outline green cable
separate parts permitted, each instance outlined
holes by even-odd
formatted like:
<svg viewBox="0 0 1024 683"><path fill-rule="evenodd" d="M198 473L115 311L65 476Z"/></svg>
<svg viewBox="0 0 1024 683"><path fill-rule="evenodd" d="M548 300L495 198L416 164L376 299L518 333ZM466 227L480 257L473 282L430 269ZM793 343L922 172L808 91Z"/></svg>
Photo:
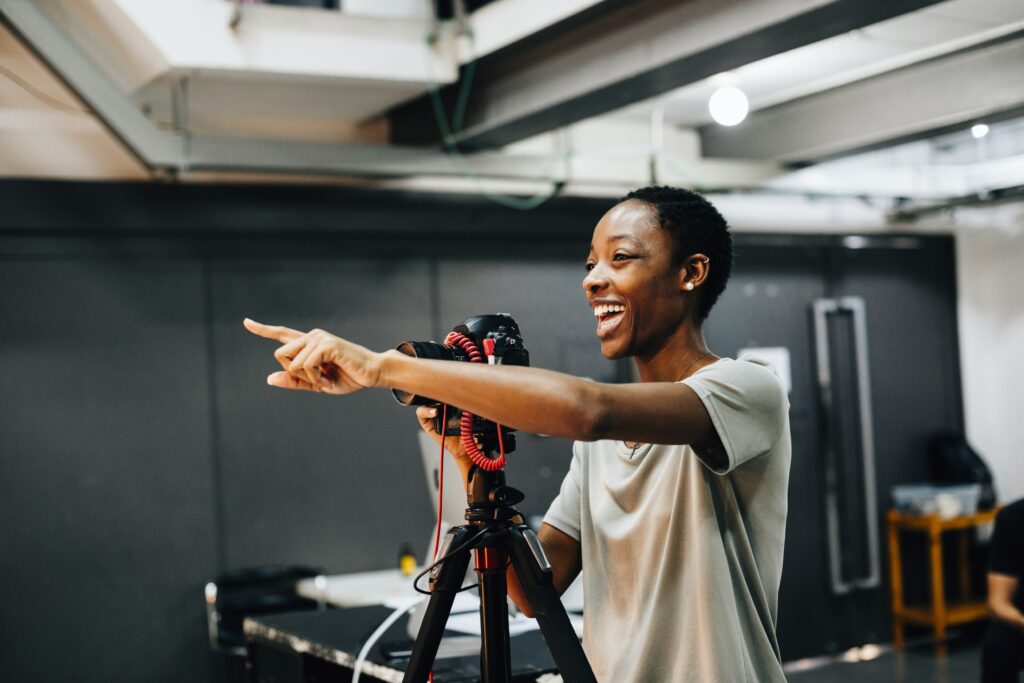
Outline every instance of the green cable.
<svg viewBox="0 0 1024 683"><path fill-rule="evenodd" d="M449 127L443 102L440 95L439 86L433 76L429 56L427 60L428 80L428 88L436 121L441 134L445 150L451 161L466 178L475 182L481 194L492 201L505 207L520 210L531 210L541 205L557 194L564 185L561 181L551 180L551 187L530 197L518 197L492 192L481 186L482 177L474 171L456 144L453 131L458 132L462 130L470 88L475 73L477 61L476 57L467 64L454 111L452 125ZM429 30L425 35L426 46L429 50L433 41ZM471 30L468 34L472 42L473 36Z"/></svg>
<svg viewBox="0 0 1024 683"><path fill-rule="evenodd" d="M463 127L465 113L468 105L468 98L472 81L474 77L477 63L477 59L475 58L466 65L464 75L463 82L460 86L460 92L453 115L452 126L452 131L456 133L461 131Z"/></svg>

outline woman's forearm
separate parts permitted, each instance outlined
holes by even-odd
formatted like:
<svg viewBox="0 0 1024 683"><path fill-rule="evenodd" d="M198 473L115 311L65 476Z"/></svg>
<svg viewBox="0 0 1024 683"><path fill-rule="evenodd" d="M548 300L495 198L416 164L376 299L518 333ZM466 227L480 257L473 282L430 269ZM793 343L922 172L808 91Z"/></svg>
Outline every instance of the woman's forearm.
<svg viewBox="0 0 1024 683"><path fill-rule="evenodd" d="M595 429L598 384L566 374L535 368L516 366L494 366L472 363L433 360L410 357L395 350L382 354L379 386L398 389L444 402L485 418L519 430L581 440L591 439Z"/></svg>
<svg viewBox="0 0 1024 683"><path fill-rule="evenodd" d="M1015 576L990 571L987 575L988 593L988 604L991 614L998 620L1024 633L1024 614L1014 605L1014 596L1020 586L1020 579Z"/></svg>
<svg viewBox="0 0 1024 683"><path fill-rule="evenodd" d="M997 601L989 600L989 607L992 614L995 618L1004 623L1015 628L1019 631L1024 632L1024 614L1014 606L1011 602L1005 601Z"/></svg>

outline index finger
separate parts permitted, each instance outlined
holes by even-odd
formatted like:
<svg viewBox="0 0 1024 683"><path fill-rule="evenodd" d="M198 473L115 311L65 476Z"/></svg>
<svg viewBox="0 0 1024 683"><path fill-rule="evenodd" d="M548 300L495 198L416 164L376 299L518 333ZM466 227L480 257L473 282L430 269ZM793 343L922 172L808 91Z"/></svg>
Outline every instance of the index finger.
<svg viewBox="0 0 1024 683"><path fill-rule="evenodd" d="M247 318L243 320L243 324L248 331L259 336L276 340L282 343L287 343L304 335L304 333L293 329L281 326L272 326L263 324Z"/></svg>

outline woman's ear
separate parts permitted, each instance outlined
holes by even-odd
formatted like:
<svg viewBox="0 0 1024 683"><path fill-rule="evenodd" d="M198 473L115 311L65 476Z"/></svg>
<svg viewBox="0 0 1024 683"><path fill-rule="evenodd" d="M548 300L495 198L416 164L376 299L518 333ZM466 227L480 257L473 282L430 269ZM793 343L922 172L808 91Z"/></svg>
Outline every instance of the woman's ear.
<svg viewBox="0 0 1024 683"><path fill-rule="evenodd" d="M710 259L702 253L695 253L687 258L684 262L679 271L680 283L679 281L680 289L687 293L695 290L701 286L706 280L710 271Z"/></svg>

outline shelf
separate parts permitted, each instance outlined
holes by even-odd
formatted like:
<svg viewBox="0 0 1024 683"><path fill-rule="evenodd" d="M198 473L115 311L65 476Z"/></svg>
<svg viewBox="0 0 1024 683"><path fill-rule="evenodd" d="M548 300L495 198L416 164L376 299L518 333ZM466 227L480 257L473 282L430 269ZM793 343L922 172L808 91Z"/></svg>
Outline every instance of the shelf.
<svg viewBox="0 0 1024 683"><path fill-rule="evenodd" d="M947 626L985 619L989 616L986 602L969 599L968 533L973 527L993 523L999 510L995 509L943 520L936 515L910 515L894 509L888 512L888 543L890 562L891 604L895 647L900 650L904 645L904 623L930 626L934 631L937 654L946 653L945 635ZM903 605L903 586L901 548L902 535L904 531L924 532L929 542L927 555L933 605L908 607ZM943 531L957 531L959 538L957 554L961 599L957 601L944 601L943 550L942 535Z"/></svg>

